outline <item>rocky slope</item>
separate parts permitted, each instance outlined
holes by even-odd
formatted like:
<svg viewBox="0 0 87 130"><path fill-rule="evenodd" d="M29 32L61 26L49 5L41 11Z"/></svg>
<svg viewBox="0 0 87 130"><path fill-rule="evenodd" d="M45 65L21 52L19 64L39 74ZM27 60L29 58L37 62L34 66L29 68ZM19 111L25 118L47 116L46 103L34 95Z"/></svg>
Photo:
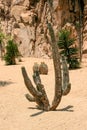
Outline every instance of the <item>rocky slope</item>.
<svg viewBox="0 0 87 130"><path fill-rule="evenodd" d="M48 58L52 56L50 42L49 32L47 28L47 20L52 23L55 33L56 37L58 37L58 31L67 23L72 23L71 26L74 25L75 27L75 23L76 21L78 22L80 10L79 12L79 6L77 0L72 2L71 0L53 0L53 14L51 17L51 11L48 3L47 0L1 0L0 3L0 20L1 28L5 34L12 35L17 43L18 43L19 49L22 55L24 56L28 56L41 57ZM75 28L72 34L78 38L77 33ZM85 4L86 6L86 0L85 2L84 0L83 5ZM76 44L79 44L79 40L78 39ZM85 33L84 39L86 39L86 35ZM86 31L86 27L85 25L85 29ZM82 13L84 12L83 10Z"/></svg>

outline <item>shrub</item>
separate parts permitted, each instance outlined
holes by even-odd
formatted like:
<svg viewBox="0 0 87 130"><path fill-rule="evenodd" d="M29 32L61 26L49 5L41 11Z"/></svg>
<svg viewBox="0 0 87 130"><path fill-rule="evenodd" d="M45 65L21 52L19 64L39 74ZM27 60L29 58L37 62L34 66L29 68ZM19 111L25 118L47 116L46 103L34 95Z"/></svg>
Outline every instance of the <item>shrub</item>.
<svg viewBox="0 0 87 130"><path fill-rule="evenodd" d="M70 31L66 30L65 31L64 29L60 31L59 34L59 38L58 45L60 50L60 54L64 55L65 57L66 55L67 63L69 64L69 68L72 69L79 68L80 64L78 58L77 54L78 56L78 48L74 47L75 38L71 38L70 35Z"/></svg>
<svg viewBox="0 0 87 130"><path fill-rule="evenodd" d="M5 36L1 31L0 34L0 45L2 43L4 38L5 38Z"/></svg>
<svg viewBox="0 0 87 130"><path fill-rule="evenodd" d="M2 60L3 58L4 46L4 42L5 36L0 30L0 54Z"/></svg>
<svg viewBox="0 0 87 130"><path fill-rule="evenodd" d="M9 40L6 47L6 53L4 57L4 59L6 63L6 65L15 65L16 64L16 60L15 60L19 55L19 53L17 45L13 40Z"/></svg>

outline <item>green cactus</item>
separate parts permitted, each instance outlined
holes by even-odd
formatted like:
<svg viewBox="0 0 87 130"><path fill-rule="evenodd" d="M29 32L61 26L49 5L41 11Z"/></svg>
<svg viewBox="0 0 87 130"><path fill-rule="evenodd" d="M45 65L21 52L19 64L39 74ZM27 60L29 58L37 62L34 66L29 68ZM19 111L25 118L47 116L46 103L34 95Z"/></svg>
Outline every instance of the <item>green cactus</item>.
<svg viewBox="0 0 87 130"><path fill-rule="evenodd" d="M58 45L60 49L60 53L66 57L67 59L67 63L69 64L69 68L72 69L79 68L80 66L79 60L78 59L78 55L77 57L78 53L78 48L73 46L75 41L75 38L71 38L70 35L71 32L67 30L64 30L64 29L60 31L59 34L59 38Z"/></svg>
<svg viewBox="0 0 87 130"><path fill-rule="evenodd" d="M4 59L6 63L6 65L15 65L16 64L16 60L15 60L19 55L19 53L17 45L13 40L9 40L6 47L6 51L7 51L4 57Z"/></svg>

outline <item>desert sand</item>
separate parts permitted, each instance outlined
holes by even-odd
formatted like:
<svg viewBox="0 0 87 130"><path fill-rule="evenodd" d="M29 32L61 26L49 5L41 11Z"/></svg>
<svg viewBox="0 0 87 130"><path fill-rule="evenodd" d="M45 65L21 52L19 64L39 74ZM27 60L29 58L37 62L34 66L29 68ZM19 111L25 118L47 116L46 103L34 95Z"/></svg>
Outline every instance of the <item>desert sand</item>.
<svg viewBox="0 0 87 130"><path fill-rule="evenodd" d="M0 61L0 130L87 130L87 59L85 58L82 63L82 68L75 70L70 70L70 81L72 86L71 91L67 96L63 96L61 101L56 111L43 112L43 111L36 109L36 104L30 102L25 98L25 94L29 93L28 92L27 88L25 86L22 75L21 71L21 67L25 65L27 72L29 76L33 83L32 76L32 67L35 61L36 62L41 63L43 60L48 66L49 70L48 75L42 75L41 78L42 82L44 85L46 89L47 94L51 103L53 99L54 93L54 86L55 84L54 79L54 75L53 64L52 60L48 59L27 58L23 58L21 62L16 65L8 66L5 65L4 61L1 61L1 58Z"/></svg>

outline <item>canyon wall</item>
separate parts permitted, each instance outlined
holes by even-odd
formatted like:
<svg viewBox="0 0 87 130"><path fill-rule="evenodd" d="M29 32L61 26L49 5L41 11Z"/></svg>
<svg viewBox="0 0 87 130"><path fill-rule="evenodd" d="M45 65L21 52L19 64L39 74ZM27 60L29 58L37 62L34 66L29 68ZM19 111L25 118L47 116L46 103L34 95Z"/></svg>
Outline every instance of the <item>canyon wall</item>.
<svg viewBox="0 0 87 130"><path fill-rule="evenodd" d="M77 0L74 2L73 2L70 0L53 0L52 16L51 13L51 9L47 1L48 0L1 0L0 3L0 26L4 33L13 37L17 43L22 56L32 56L37 57L50 58L52 57L52 53L50 43L50 39L49 32L47 28L47 21L51 22L53 26L55 33L56 38L58 38L58 32L65 24L73 26L71 27L75 26L75 22L78 22L79 18L79 6ZM77 37L78 40L78 35L76 31L74 28L75 31L72 32L75 34L73 35ZM78 42L75 44L79 44L79 40L75 41ZM85 0L85 6L87 2ZM86 39L85 37L84 35L84 39ZM69 24L66 23L71 23Z"/></svg>

